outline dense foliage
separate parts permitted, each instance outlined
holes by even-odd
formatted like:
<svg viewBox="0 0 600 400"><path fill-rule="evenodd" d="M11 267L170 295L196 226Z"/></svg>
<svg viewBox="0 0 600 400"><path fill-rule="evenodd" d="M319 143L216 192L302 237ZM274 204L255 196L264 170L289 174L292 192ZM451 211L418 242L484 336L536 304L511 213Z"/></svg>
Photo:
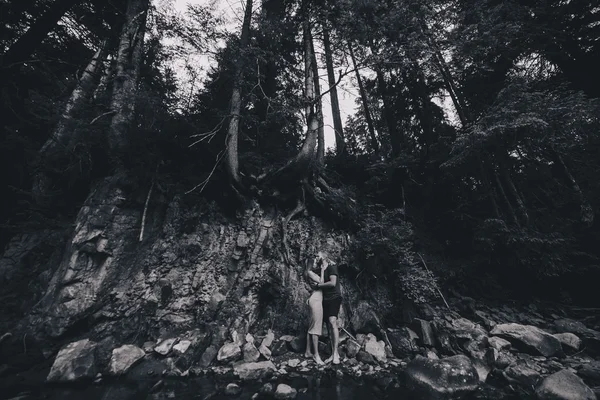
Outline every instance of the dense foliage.
<svg viewBox="0 0 600 400"><path fill-rule="evenodd" d="M437 283L425 264L447 285L461 285L484 294L496 287L528 295L561 294L581 302L594 301L594 283L600 276L600 226L597 220L600 162L600 78L595 69L600 62L600 9L594 1L434 0L387 1L383 0L263 0L246 19L248 29L227 30L218 12L204 5L189 6L185 14L177 14L168 0L147 6L146 30L132 30L129 52L134 53L136 36L145 39L133 98L127 100L136 107L125 141L115 144L119 111L114 107L121 80L136 74L120 70L124 33L136 18L129 10L145 1L31 0L1 3L1 92L0 183L5 190L0 205L0 246L18 232L68 224L95 182L122 167L129 171L128 186L142 208L150 185L167 198L177 195L210 197L229 210L240 207L240 198L251 196L291 212L302 198L310 211L356 233L357 279L387 278L416 303L437 296ZM331 103L320 99L336 96L341 78L359 88L356 111L335 134L337 143L322 165L317 155L326 152L320 138L308 173L301 169L314 120ZM203 75L193 61L180 62L210 52L212 62ZM308 80L311 57L329 79ZM70 139L46 152L47 143L64 130ZM91 90L83 82L94 56L102 65L90 75ZM85 95L80 107L70 109L77 87ZM241 93L239 116L235 109L235 92ZM178 79L178 70L188 72L189 80ZM235 152L231 153L232 131L235 135ZM115 147L127 153L115 157ZM34 189L44 187L41 198Z"/></svg>

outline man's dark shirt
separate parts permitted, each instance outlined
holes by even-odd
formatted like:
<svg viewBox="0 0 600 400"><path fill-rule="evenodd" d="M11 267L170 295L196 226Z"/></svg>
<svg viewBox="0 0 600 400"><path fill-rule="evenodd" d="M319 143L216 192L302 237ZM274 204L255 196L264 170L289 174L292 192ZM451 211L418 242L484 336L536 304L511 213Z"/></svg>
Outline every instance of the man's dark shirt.
<svg viewBox="0 0 600 400"><path fill-rule="evenodd" d="M339 274L337 265L330 265L325 269L324 276L324 282L329 282L331 276L336 275L337 277L336 283L335 287L331 288L322 288L323 292L323 301L336 299L342 297L341 293L340 282Z"/></svg>

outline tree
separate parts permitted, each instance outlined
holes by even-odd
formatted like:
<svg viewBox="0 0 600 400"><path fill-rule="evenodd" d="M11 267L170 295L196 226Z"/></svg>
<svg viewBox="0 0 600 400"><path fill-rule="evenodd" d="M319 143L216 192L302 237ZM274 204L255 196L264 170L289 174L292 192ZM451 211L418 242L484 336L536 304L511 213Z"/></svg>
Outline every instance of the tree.
<svg viewBox="0 0 600 400"><path fill-rule="evenodd" d="M126 156L130 146L128 130L131 126L135 118L136 92L142 60L146 20L150 0L129 0L127 5L126 18L120 37L117 57L115 78L111 108L114 113L108 137L112 158L115 164L115 169L120 170L125 166Z"/></svg>
<svg viewBox="0 0 600 400"><path fill-rule="evenodd" d="M329 29L327 21L322 23L323 37L324 52L326 68L328 77L329 91L331 102L332 114L336 145L336 152L338 156L344 156L345 152L345 146L342 121L341 118L340 108L337 90L337 85L334 68Z"/></svg>

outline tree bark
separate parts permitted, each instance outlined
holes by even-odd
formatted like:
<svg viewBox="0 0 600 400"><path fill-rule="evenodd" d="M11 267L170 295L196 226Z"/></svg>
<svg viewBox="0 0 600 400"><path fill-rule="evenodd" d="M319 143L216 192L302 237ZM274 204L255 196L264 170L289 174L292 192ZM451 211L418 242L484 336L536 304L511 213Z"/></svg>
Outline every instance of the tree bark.
<svg viewBox="0 0 600 400"><path fill-rule="evenodd" d="M16 64L27 60L34 51L37 46L47 37L48 33L54 29L57 24L66 12L79 2L79 0L56 0L52 6L32 24L32 25L6 52L2 57L0 62L3 68L11 68Z"/></svg>
<svg viewBox="0 0 600 400"><path fill-rule="evenodd" d="M230 118L227 136L226 163L229 176L234 186L241 188L242 184L240 179L239 172L238 142L239 134L239 124L241 108L241 98L242 74L244 59L243 54L239 54L236 62L230 108ZM248 46L252 16L253 0L247 0L246 6L240 39L240 51L244 52Z"/></svg>
<svg viewBox="0 0 600 400"><path fill-rule="evenodd" d="M338 156L343 156L346 152L343 129L338 95L337 91L335 74L334 69L330 38L329 33L329 29L326 22L322 24L323 30L323 38L325 57L326 67L328 78L328 82L330 87L329 92L331 103L333 121L336 144L336 152Z"/></svg>
<svg viewBox="0 0 600 400"><path fill-rule="evenodd" d="M488 177L484 163L480 158L478 163L480 171L481 177L485 190L488 194L488 196L494 215L497 219L501 219L501 215L499 209L496 199L496 193L492 186Z"/></svg>
<svg viewBox="0 0 600 400"><path fill-rule="evenodd" d="M123 26L120 38L116 66L116 71L111 108L115 113L112 119L109 134L109 144L112 157L117 169L122 169L130 146L129 135L128 131L135 117L136 94L143 54L143 48L147 13L149 5L149 0L129 0L126 15L126 20Z"/></svg>
<svg viewBox="0 0 600 400"><path fill-rule="evenodd" d="M387 85L384 74L381 67L377 66L376 69L377 79L379 92L383 102L383 109L384 117L387 126L391 144L393 156L398 156L401 150L402 144L402 139L397 131L395 121L393 117L393 110L391 106Z"/></svg>
<svg viewBox="0 0 600 400"><path fill-rule="evenodd" d="M595 217L593 209L574 177L571 173L564 161L561 155L553 149L550 150L553 159L561 168L563 173L569 182L573 191L574 191L580 204L580 212L581 220L586 226L591 226Z"/></svg>
<svg viewBox="0 0 600 400"><path fill-rule="evenodd" d="M315 107L316 115L318 122L317 149L317 165L322 166L324 165L325 153L324 130L324 123L322 101L319 76L318 71L318 67L312 34L309 29L310 39L310 57L312 61L312 67L314 79Z"/></svg>
<svg viewBox="0 0 600 400"><path fill-rule="evenodd" d="M517 207L518 213L521 218L524 225L527 226L529 223L529 217L527 209L510 175L509 167L507 161L508 155L503 152L499 156L500 160L499 161L501 175L507 188Z"/></svg>
<svg viewBox="0 0 600 400"><path fill-rule="evenodd" d="M66 149L78 142L75 124L91 98L98 83L98 76L104 60L106 56L107 44L106 40L94 55L80 78L67 103L60 119L54 131L39 151L37 169L33 181L33 194L38 204L42 202L42 198L48 193L51 185L51 180L47 173L45 166L51 159L57 155L64 154Z"/></svg>
<svg viewBox="0 0 600 400"><path fill-rule="evenodd" d="M367 123L371 145L376 153L379 153L379 144L375 134L374 126L371 115L368 103L368 99L362 81L360 73L357 67L356 59L352 47L351 43L348 43L349 54L350 54L357 80L362 103L365 114L365 118Z"/></svg>
<svg viewBox="0 0 600 400"><path fill-rule="evenodd" d="M503 199L505 204L511 220L516 226L520 226L519 222L514 209L508 197L498 174L495 170L492 169L492 173L497 187L499 192Z"/></svg>

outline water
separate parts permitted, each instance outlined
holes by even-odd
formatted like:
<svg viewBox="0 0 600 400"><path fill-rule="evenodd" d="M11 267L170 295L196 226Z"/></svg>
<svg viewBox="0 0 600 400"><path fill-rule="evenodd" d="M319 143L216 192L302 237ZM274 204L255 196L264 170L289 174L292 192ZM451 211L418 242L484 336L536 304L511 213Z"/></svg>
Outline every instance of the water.
<svg viewBox="0 0 600 400"><path fill-rule="evenodd" d="M163 400L171 399L192 400L248 400L261 389L263 383L239 383L243 390L238 396L227 396L223 390L229 381L216 381L206 377L196 378L164 380L164 385L153 393L149 393L151 388L158 380L157 378L139 382L121 381L106 382L98 385L92 384L83 384L75 386L45 385L29 391L30 395L22 400L38 399L61 400ZM339 379L334 376L301 376L293 378L288 378L270 382L274 388L280 383L285 383L298 390L297 400L376 400L399 399L408 400L412 399L402 390L397 388L383 390L372 384L363 383L347 377Z"/></svg>

